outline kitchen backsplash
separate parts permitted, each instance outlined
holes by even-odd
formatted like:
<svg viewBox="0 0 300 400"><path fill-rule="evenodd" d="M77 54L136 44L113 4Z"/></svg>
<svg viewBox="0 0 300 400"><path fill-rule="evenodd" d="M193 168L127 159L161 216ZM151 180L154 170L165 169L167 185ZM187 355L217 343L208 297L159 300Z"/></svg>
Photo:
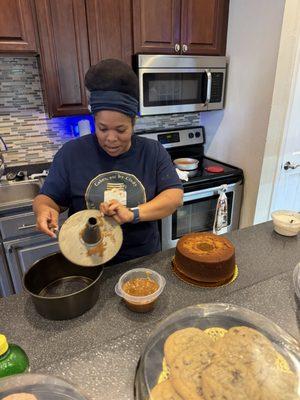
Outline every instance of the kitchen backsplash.
<svg viewBox="0 0 300 400"><path fill-rule="evenodd" d="M16 57L0 56L0 134L6 142L8 150L4 155L5 162L8 166L49 162L60 147L67 141L74 139L74 133L72 127L82 118L91 118L91 116L48 118L44 108L38 61L36 57ZM200 113L191 113L189 114L180 114L153 116L140 118L136 121L135 131L169 128L180 126L190 126L200 124Z"/></svg>

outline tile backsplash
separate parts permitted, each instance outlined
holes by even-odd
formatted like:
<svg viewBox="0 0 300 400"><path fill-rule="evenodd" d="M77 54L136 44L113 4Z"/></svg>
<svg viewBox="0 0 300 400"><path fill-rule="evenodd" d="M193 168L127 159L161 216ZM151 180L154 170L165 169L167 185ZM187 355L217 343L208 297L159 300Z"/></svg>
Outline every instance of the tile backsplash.
<svg viewBox="0 0 300 400"><path fill-rule="evenodd" d="M36 57L20 57L0 56L0 134L6 142L8 150L4 155L5 161L8 166L49 162L57 151L66 141L74 139L72 125L82 118L91 118L91 116L49 118L45 112L43 100L38 61ZM135 129L137 131L188 126L200 124L200 113L191 113L144 117L137 118Z"/></svg>

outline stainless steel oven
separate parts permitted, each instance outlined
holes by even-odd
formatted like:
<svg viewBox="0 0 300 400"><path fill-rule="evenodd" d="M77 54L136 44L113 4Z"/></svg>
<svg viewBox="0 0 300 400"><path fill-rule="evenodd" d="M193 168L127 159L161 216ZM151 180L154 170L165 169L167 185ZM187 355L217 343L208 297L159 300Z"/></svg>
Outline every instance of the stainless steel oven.
<svg viewBox="0 0 300 400"><path fill-rule="evenodd" d="M195 158L199 161L197 173L186 182L183 182L184 194L184 198L183 205L172 215L166 218L161 221L161 238L162 250L175 247L177 242L180 237L187 233L193 232L212 231L219 194L222 185L227 185L226 195L228 204L227 225L228 231L238 229L243 189L243 171L239 168L205 156L204 152L205 134L204 127L199 126L197 127L176 129L156 132L153 131L142 134L145 136L160 141L169 153L172 159L184 157L190 157Z"/></svg>
<svg viewBox="0 0 300 400"><path fill-rule="evenodd" d="M185 234L195 232L212 231L216 209L217 201L219 196L218 192L220 188L219 186L205 189L197 190L184 194L183 205L172 215L162 220L161 225L161 240L162 250L175 247L179 238ZM238 228L243 187L242 180L228 185L226 193L228 204L228 231Z"/></svg>
<svg viewBox="0 0 300 400"><path fill-rule="evenodd" d="M212 110L221 109L224 107L225 86L227 63L227 58L218 56L154 55L137 55L137 70L139 81L140 98L139 99L141 115L151 115Z"/></svg>

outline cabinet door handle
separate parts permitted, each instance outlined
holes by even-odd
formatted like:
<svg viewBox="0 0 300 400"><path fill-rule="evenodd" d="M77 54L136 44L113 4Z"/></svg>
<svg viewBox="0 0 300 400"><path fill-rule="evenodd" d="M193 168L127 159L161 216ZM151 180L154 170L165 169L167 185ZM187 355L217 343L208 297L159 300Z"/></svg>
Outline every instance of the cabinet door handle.
<svg viewBox="0 0 300 400"><path fill-rule="evenodd" d="M18 230L22 230L34 228L37 226L35 224L29 225L28 225L23 224L22 226L18 227Z"/></svg>
<svg viewBox="0 0 300 400"><path fill-rule="evenodd" d="M180 52L180 44L176 43L174 47L176 53L177 51L177 53Z"/></svg>
<svg viewBox="0 0 300 400"><path fill-rule="evenodd" d="M184 53L187 52L188 48L189 47L185 44L183 44L182 47L182 49Z"/></svg>

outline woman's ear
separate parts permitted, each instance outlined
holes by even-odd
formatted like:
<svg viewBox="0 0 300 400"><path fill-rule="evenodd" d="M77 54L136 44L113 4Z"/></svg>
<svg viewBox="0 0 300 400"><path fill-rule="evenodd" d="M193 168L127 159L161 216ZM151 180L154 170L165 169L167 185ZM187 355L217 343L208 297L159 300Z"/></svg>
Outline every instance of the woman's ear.
<svg viewBox="0 0 300 400"><path fill-rule="evenodd" d="M135 116L131 117L132 128L133 127L134 128L136 121L136 116Z"/></svg>

